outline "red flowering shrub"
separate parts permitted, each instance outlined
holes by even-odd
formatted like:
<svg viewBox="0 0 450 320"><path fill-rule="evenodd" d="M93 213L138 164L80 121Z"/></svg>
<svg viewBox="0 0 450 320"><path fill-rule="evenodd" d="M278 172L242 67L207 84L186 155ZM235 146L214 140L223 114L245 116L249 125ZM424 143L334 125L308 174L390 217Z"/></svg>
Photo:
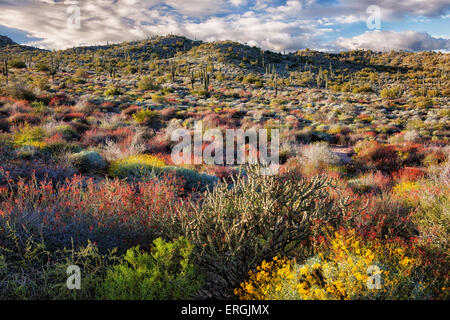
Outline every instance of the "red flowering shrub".
<svg viewBox="0 0 450 320"><path fill-rule="evenodd" d="M425 172L423 169L415 167L405 167L394 173L392 175L394 179L397 182L412 181L416 181L425 176Z"/></svg>
<svg viewBox="0 0 450 320"><path fill-rule="evenodd" d="M141 108L141 107L133 105L131 105L131 106L123 110L122 113L123 114L127 116L130 116L134 114L143 108Z"/></svg>
<svg viewBox="0 0 450 320"><path fill-rule="evenodd" d="M366 140L364 141L360 141L355 145L354 149L356 153L354 157L359 163L366 166L366 167L384 171L387 172L391 172L396 170L399 168L400 162L397 152L394 146L390 145L382 145L376 141Z"/></svg>
<svg viewBox="0 0 450 320"><path fill-rule="evenodd" d="M147 247L157 236L168 236L171 214L175 211L174 206L182 206L180 194L184 192L177 184L177 179L169 175L163 176L158 180L150 180L133 184L129 184L123 181L111 180L96 183L91 179L86 180L79 176L75 176L62 184L55 185L49 180L38 181L34 175L28 180L20 179L14 187L8 175L4 172L7 182L7 187L2 187L0 197L1 216L0 221L0 229L4 228L7 221L26 238L32 235L42 234L48 247L53 248L71 247L72 240L76 246L86 244L88 240L95 241L101 250L110 249L114 247L124 250L135 245L141 245Z"/></svg>
<svg viewBox="0 0 450 320"><path fill-rule="evenodd" d="M49 107L55 107L65 105L73 105L74 103L73 99L68 96L65 94L59 94L54 97L51 100L49 104Z"/></svg>
<svg viewBox="0 0 450 320"><path fill-rule="evenodd" d="M26 113L18 113L13 115L8 119L10 123L17 125L27 123L32 124L36 124L40 123L41 119L40 117L34 114Z"/></svg>
<svg viewBox="0 0 450 320"><path fill-rule="evenodd" d="M33 109L30 104L27 100L19 100L14 103L11 108L15 113L28 113L33 112Z"/></svg>
<svg viewBox="0 0 450 320"><path fill-rule="evenodd" d="M122 141L128 137L133 135L135 133L131 129L127 128L120 128L113 130L103 129L99 129L95 128L85 132L82 139L82 143L86 145L93 145L106 144L107 139L117 143Z"/></svg>

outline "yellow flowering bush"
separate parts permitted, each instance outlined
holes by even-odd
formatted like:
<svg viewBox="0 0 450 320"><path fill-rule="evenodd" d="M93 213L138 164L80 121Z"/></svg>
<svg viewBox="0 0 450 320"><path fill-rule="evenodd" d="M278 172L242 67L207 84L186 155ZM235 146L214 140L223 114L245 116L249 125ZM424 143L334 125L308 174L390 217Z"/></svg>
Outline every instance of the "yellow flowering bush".
<svg viewBox="0 0 450 320"><path fill-rule="evenodd" d="M256 272L250 272L249 280L234 292L242 300L337 300L372 299L403 299L424 298L427 285L421 282L415 272L419 264L417 260L408 254L407 249L394 243L383 243L377 240L360 241L353 231L348 233L335 232L328 250L319 250L316 255L309 259L303 264L298 264L295 260L281 259L276 257L270 262L265 261L257 268Z"/></svg>
<svg viewBox="0 0 450 320"><path fill-rule="evenodd" d="M392 191L395 196L406 201L410 200L412 201L416 199L417 198L417 194L420 188L420 186L419 182L409 181L402 181L394 186Z"/></svg>
<svg viewBox="0 0 450 320"><path fill-rule="evenodd" d="M165 161L158 157L153 155L136 155L132 156L112 162L110 168L109 172L111 176L115 177L124 178L128 177L130 178L144 176L150 174L159 168L163 168L166 164Z"/></svg>

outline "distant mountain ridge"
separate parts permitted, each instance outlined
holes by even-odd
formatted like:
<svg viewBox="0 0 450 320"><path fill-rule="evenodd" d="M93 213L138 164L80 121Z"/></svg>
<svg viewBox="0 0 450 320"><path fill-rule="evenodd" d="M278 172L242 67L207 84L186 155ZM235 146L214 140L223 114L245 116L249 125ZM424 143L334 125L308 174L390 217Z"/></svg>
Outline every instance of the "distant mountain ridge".
<svg viewBox="0 0 450 320"><path fill-rule="evenodd" d="M12 41L9 37L0 35L0 48L1 46L12 45L16 45L16 44L13 40Z"/></svg>

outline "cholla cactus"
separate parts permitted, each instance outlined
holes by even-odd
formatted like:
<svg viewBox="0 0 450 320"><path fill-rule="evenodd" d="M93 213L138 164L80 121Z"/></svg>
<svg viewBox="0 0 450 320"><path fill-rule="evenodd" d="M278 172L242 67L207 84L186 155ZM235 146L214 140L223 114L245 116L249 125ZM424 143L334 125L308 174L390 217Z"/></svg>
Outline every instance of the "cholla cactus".
<svg viewBox="0 0 450 320"><path fill-rule="evenodd" d="M311 226L313 221L329 222L339 216L340 205L335 203L329 194L327 188L331 186L331 180L321 176L310 179L294 177L288 174L281 176L269 176L261 174L261 167L257 166L249 169L246 177L241 176L233 180L232 187L225 183L218 184L212 191L207 191L203 203L192 203L188 206L179 209L182 227L188 237L201 248L200 256L206 270L222 278L227 284L228 288L236 288L245 277L248 271L265 259L269 259L278 254L287 254L301 242L311 236Z"/></svg>

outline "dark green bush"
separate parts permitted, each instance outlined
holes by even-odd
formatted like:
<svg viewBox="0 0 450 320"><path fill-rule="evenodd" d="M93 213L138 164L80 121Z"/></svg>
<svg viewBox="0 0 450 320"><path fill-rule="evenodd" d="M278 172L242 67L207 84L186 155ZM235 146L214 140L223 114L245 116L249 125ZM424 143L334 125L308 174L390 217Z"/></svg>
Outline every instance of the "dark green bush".
<svg viewBox="0 0 450 320"><path fill-rule="evenodd" d="M76 168L82 172L87 172L95 170L100 170L105 168L108 165L99 153L92 151L83 151L78 153L77 153L70 156L70 161Z"/></svg>
<svg viewBox="0 0 450 320"><path fill-rule="evenodd" d="M193 246L186 239L182 237L172 242L166 242L160 238L156 239L150 253L144 252L138 247L133 248L128 250L121 263L108 271L105 280L99 287L98 291L100 299L125 300L156 300L187 299L200 289L202 282L201 277L192 261L192 256Z"/></svg>

